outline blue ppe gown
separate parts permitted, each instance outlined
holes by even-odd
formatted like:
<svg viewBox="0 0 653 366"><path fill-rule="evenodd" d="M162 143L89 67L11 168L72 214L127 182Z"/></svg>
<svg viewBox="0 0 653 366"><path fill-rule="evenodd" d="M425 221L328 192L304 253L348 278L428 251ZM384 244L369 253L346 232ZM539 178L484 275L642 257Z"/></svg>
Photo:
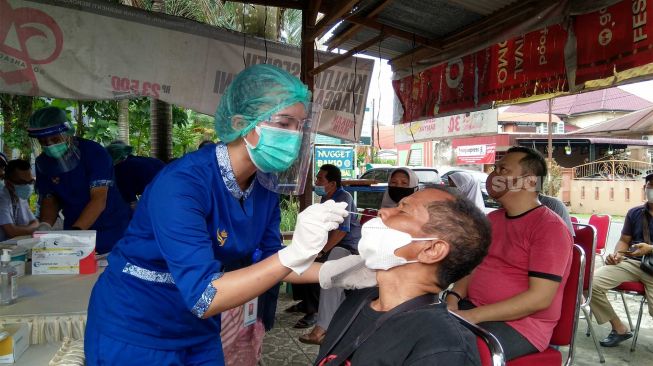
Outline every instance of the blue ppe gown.
<svg viewBox="0 0 653 366"><path fill-rule="evenodd" d="M147 186L161 169L165 166L164 162L156 158L128 155L125 159L114 166L116 184L124 201L130 203L137 201L137 196L141 196Z"/></svg>
<svg viewBox="0 0 653 366"><path fill-rule="evenodd" d="M64 216L64 229L69 230L78 219L86 206L90 201L90 189L97 187L108 187L105 209L89 229L97 231L96 244L96 251L101 254L109 252L116 242L122 237L130 219L130 209L120 195L115 185L112 159L106 150L96 142L76 137L72 140L79 150L80 160L76 167L68 172L60 173L54 168L57 164L56 160L42 153L36 158L36 190L41 200L50 197L56 197Z"/></svg>
<svg viewBox="0 0 653 366"><path fill-rule="evenodd" d="M224 364L220 339L220 315L202 319L214 296L220 296L219 290L212 287L212 282L222 276L224 267L249 256L258 248L264 259L281 249L279 196L261 186L255 178L247 190L242 192L236 182L225 144L218 144L210 148L201 149L167 165L146 188L124 237L116 246L108 258L109 264L94 287L90 300L85 340L87 364L154 365L165 364L172 354L184 364L203 363L195 360L205 360L204 352L219 350L210 363L216 365ZM107 345L107 340L115 340L117 348L127 344L123 352L107 354L102 351Z"/></svg>

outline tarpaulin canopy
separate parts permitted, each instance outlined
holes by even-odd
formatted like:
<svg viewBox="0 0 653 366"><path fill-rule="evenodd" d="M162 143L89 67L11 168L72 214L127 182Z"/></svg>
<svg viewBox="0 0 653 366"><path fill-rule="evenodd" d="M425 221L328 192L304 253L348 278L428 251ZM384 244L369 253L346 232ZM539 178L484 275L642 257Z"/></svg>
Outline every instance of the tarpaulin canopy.
<svg viewBox="0 0 653 366"><path fill-rule="evenodd" d="M260 63L267 63L282 67L298 77L301 69L299 48L271 42L180 18L101 1L41 0L37 1L15 0L0 0L0 92L15 94L85 100L116 99L147 96L212 115L222 94L234 75L247 66ZM328 70L315 76L314 101L323 105L324 111L319 127L321 133L351 141L359 140L373 63L370 59L352 58L340 61ZM321 62L327 62L338 55L321 52L315 58Z"/></svg>

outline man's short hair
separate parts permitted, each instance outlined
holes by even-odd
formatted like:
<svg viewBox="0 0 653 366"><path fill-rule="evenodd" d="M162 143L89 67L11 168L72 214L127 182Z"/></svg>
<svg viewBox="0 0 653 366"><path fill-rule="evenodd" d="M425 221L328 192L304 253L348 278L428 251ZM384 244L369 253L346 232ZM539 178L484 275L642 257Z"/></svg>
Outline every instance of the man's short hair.
<svg viewBox="0 0 653 366"><path fill-rule="evenodd" d="M522 168L523 172L532 174L539 177L543 177L547 176L547 164L545 159L543 155L538 151L534 149L527 147L519 146L515 146L510 148L506 152L506 154L513 153L523 153L527 155L520 160L520 165Z"/></svg>
<svg viewBox="0 0 653 366"><path fill-rule="evenodd" d="M452 193L454 199L428 202L425 206L429 214L429 221L422 226L422 231L428 235L432 235L449 243L450 247L449 254L438 264L439 272L437 276L437 283L440 288L445 289L451 284L468 275L475 267L479 265L488 252L491 241L491 226L486 216L475 204L465 197ZM437 187L428 189L441 189Z"/></svg>
<svg viewBox="0 0 653 366"><path fill-rule="evenodd" d="M341 176L341 172L339 168L334 165L330 164L325 164L321 166L319 170L327 172L326 173L325 178L330 182L335 182L338 189L339 187L340 189L342 180Z"/></svg>
<svg viewBox="0 0 653 366"><path fill-rule="evenodd" d="M15 172L19 170L22 171L29 170L31 169L31 165L29 161L24 160L20 159L16 159L8 162L6 169L6 177L11 178Z"/></svg>

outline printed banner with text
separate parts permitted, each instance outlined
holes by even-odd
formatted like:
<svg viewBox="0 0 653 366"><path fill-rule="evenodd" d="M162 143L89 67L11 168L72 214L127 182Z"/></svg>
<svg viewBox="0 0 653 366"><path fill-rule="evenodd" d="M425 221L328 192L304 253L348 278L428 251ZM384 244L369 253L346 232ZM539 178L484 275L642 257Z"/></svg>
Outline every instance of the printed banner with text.
<svg viewBox="0 0 653 366"><path fill-rule="evenodd" d="M96 0L0 0L0 92L6 93L85 100L116 99L144 96L153 97L203 113L213 115L222 94L235 75L247 65L267 63L282 67L298 77L300 72L300 49L272 42L267 42L267 51L263 40L251 37L244 38L242 34L179 18ZM323 105L324 110L319 127L320 133L352 141L359 140L374 60L350 58L317 75L315 81L314 101ZM323 62L335 56L321 52L316 59Z"/></svg>
<svg viewBox="0 0 653 366"><path fill-rule="evenodd" d="M460 146L456 147L456 165L477 164L493 164L495 161L496 144L484 144L480 145Z"/></svg>
<svg viewBox="0 0 653 366"><path fill-rule="evenodd" d="M498 133L498 109L487 110L436 118L404 124L395 125L395 143L397 144L456 137L475 136L479 135L494 134Z"/></svg>
<svg viewBox="0 0 653 366"><path fill-rule="evenodd" d="M506 40L485 49L393 81L393 87L403 109L401 123L407 123L426 119L442 114L457 113L487 108L494 102L515 102L540 95L582 90L587 82L608 78L620 73L619 79L612 82L622 83L630 79L650 76L653 71L653 39L651 27L653 23L652 0L623 0L613 5L595 12L572 17L568 25L555 25Z"/></svg>

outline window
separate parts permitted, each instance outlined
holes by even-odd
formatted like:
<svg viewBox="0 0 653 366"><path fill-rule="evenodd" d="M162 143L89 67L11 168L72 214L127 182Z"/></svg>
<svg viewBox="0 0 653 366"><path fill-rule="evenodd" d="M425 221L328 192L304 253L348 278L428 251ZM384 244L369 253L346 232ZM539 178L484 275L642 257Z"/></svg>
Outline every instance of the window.
<svg viewBox="0 0 653 366"><path fill-rule="evenodd" d="M629 201L630 199L630 190L629 188L625 188L625 201Z"/></svg>
<svg viewBox="0 0 653 366"><path fill-rule="evenodd" d="M422 165L423 159L423 153L422 149L411 149L409 153L408 164L406 165L411 166L418 166Z"/></svg>
<svg viewBox="0 0 653 366"><path fill-rule="evenodd" d="M611 187L609 191L609 199L610 201L614 201L614 188Z"/></svg>
<svg viewBox="0 0 653 366"><path fill-rule="evenodd" d="M564 126L564 122L560 122L558 123L552 122L552 125L553 129L552 133L557 134L564 134L565 132ZM544 134L548 134L548 128L547 123L542 123L538 125L536 129L536 133Z"/></svg>
<svg viewBox="0 0 653 366"><path fill-rule="evenodd" d="M585 186L581 186L581 199L585 199Z"/></svg>
<svg viewBox="0 0 653 366"><path fill-rule="evenodd" d="M594 196L595 200L599 200L599 187L595 187L594 190Z"/></svg>

